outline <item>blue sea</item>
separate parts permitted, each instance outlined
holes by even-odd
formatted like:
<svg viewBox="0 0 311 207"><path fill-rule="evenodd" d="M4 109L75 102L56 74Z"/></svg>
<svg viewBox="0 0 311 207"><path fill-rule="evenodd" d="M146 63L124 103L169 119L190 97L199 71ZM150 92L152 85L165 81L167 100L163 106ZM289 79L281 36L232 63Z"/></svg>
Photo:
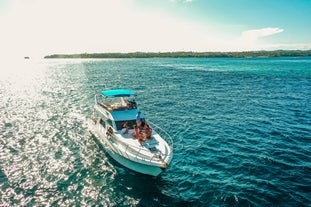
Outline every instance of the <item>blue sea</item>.
<svg viewBox="0 0 311 207"><path fill-rule="evenodd" d="M297 58L282 57L278 58L173 58L127 59L56 59L23 60L0 65L0 206L170 206L257 206L311 206L311 57ZM88 130L87 121L91 116L94 103L94 95L104 89L115 89L124 88L137 92L140 110L146 115L147 119L164 129L172 136L174 143L174 157L169 168L156 178L136 173L116 163Z"/></svg>

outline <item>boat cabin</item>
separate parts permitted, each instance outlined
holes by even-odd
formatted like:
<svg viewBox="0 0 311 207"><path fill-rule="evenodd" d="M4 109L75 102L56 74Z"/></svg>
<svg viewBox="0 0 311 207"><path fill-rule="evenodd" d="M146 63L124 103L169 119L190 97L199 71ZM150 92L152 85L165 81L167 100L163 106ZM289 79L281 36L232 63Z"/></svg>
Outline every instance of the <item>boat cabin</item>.
<svg viewBox="0 0 311 207"><path fill-rule="evenodd" d="M95 96L95 101L96 105L95 108L98 113L96 115L99 119L100 124L105 128L109 128L109 125L117 131L121 131L124 127L123 126L126 121L129 128L131 132L132 131L136 122L136 115L138 112L136 100L136 93L129 90L119 89L117 90L111 90L103 91ZM142 119L144 114L141 114Z"/></svg>
<svg viewBox="0 0 311 207"><path fill-rule="evenodd" d="M136 93L129 90L119 89L117 90L113 90L103 91L99 94L95 96L95 102L103 107L107 110L109 111L126 110L137 109L136 97Z"/></svg>

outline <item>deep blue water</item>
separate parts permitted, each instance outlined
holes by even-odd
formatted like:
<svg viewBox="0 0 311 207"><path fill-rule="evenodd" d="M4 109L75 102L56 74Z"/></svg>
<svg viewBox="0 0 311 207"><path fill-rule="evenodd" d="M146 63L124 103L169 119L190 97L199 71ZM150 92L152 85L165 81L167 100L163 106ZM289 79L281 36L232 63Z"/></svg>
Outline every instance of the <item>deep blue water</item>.
<svg viewBox="0 0 311 207"><path fill-rule="evenodd" d="M147 59L65 60L27 60L1 66L0 83L0 206L159 206L311 206L311 58L301 58L197 59L162 59ZM164 129L174 138L174 156L171 166L157 178L133 172L121 166L111 159L104 149L88 131L86 122L91 115L94 102L94 94L103 89L126 88L137 92L139 106L148 119Z"/></svg>

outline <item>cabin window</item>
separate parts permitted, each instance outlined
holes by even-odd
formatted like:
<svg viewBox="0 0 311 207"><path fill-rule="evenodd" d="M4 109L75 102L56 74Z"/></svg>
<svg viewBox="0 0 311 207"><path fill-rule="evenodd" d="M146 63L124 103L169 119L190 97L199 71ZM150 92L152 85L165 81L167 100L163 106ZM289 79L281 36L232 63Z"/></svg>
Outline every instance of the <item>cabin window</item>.
<svg viewBox="0 0 311 207"><path fill-rule="evenodd" d="M117 130L121 130L122 129L125 122L127 121L129 123L127 124L131 130L132 129L134 128L134 125L136 125L136 120L124 120L122 121L116 121L116 124Z"/></svg>
<svg viewBox="0 0 311 207"><path fill-rule="evenodd" d="M107 121L107 125L112 126L113 126L112 120L108 119Z"/></svg>
<svg viewBox="0 0 311 207"><path fill-rule="evenodd" d="M100 124L105 128L106 127L106 123L101 119L100 120Z"/></svg>

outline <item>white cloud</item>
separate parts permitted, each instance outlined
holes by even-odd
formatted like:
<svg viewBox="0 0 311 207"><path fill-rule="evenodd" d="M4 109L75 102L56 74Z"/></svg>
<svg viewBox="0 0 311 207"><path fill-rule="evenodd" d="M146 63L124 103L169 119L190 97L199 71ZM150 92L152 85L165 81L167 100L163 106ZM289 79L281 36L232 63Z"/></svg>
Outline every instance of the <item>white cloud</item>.
<svg viewBox="0 0 311 207"><path fill-rule="evenodd" d="M256 40L261 37L270 36L284 31L283 29L277 28L265 28L261 29L249 30L242 32L242 37L247 40L249 39L252 40Z"/></svg>
<svg viewBox="0 0 311 207"><path fill-rule="evenodd" d="M259 39L265 37L273 35L280 33L284 31L284 29L276 28L261 28L263 29L258 29L243 31L241 37L241 42L246 48L250 48L258 46L256 44Z"/></svg>

